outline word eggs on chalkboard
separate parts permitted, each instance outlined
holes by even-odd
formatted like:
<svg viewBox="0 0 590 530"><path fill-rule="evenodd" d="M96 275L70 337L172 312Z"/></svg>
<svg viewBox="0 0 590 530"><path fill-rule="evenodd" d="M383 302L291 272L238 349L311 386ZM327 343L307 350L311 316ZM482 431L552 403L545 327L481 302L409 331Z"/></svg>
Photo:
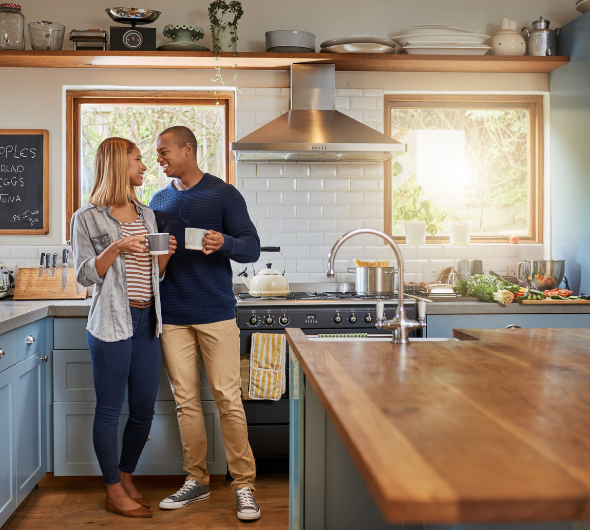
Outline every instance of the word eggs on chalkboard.
<svg viewBox="0 0 590 530"><path fill-rule="evenodd" d="M48 132L43 130L0 130L0 233L9 234L48 234Z"/></svg>

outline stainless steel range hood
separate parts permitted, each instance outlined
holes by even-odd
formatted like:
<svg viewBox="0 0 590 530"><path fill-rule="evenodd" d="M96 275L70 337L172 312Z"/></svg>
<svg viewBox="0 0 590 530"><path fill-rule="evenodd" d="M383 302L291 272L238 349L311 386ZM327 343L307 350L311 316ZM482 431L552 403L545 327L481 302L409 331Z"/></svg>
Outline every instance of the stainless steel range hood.
<svg viewBox="0 0 590 530"><path fill-rule="evenodd" d="M294 64L291 68L291 110L237 142L230 143L230 148L238 161L341 161L352 162L385 161L394 155L405 152L406 146L346 115L335 110L335 64Z"/></svg>

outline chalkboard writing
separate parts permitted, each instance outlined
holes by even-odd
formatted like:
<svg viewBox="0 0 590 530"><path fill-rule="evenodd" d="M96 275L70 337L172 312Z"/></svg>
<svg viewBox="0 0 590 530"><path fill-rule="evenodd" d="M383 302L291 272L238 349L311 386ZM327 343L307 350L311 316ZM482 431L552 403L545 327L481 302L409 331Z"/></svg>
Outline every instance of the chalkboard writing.
<svg viewBox="0 0 590 530"><path fill-rule="evenodd" d="M7 234L48 234L48 132L43 130L0 130L0 233Z"/></svg>

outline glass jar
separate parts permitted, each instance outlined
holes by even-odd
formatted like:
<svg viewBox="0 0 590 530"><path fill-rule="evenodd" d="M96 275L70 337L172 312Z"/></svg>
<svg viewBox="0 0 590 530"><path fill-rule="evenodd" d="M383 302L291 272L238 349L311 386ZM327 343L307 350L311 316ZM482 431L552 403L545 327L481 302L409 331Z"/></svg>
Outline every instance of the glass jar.
<svg viewBox="0 0 590 530"><path fill-rule="evenodd" d="M25 18L21 11L21 5L10 3L0 3L0 50L25 50Z"/></svg>

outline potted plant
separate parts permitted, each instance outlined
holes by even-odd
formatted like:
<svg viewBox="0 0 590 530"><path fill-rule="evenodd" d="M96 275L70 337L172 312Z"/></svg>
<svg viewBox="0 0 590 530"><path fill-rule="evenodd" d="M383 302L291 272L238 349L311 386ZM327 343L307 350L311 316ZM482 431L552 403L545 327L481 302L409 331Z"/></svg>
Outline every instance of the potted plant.
<svg viewBox="0 0 590 530"><path fill-rule="evenodd" d="M464 212L451 212L448 217L448 221L450 241L451 244L464 245L469 244L472 224L471 214Z"/></svg>
<svg viewBox="0 0 590 530"><path fill-rule="evenodd" d="M216 0L209 5L208 13L211 24L211 28L213 43L213 50L215 53L226 52L231 52L235 53L237 50L237 24L243 14L243 9L240 1L234 0L228 3L224 0ZM223 22L223 16L228 12L234 15L233 21L228 22Z"/></svg>
<svg viewBox="0 0 590 530"><path fill-rule="evenodd" d="M425 244L427 234L434 235L443 228L440 225L446 218L447 213L435 207L430 200L426 199L422 200L420 198L425 192L421 186L416 186L413 191L408 203L400 207L397 212L399 217L405 221L406 244Z"/></svg>

